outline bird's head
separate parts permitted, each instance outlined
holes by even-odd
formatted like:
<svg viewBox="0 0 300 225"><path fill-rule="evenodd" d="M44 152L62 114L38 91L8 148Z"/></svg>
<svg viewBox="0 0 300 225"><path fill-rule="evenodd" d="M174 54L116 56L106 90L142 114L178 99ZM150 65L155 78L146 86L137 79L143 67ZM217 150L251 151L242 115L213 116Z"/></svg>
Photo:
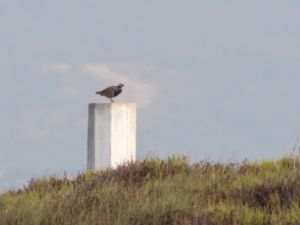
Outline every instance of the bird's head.
<svg viewBox="0 0 300 225"><path fill-rule="evenodd" d="M120 88L121 88L125 85L121 84L116 85Z"/></svg>

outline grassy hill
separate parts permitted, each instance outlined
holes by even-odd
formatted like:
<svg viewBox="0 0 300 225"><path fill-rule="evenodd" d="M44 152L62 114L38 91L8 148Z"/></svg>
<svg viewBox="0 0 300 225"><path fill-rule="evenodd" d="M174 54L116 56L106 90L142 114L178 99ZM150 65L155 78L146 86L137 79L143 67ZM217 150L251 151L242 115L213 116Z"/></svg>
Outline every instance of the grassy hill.
<svg viewBox="0 0 300 225"><path fill-rule="evenodd" d="M17 224L28 225L115 225L119 224L138 225L179 224L184 225L196 224L215 225L262 225L266 224L279 225L295 225L300 223L300 178L299 171L294 171L292 160L287 158L276 161L266 161L259 163L244 162L240 164L222 164L205 162L189 165L184 157L173 157L166 160L149 159L122 166L114 170L109 170L98 172L88 172L80 174L74 179L52 177L38 180L31 180L28 186L18 191L11 191L0 195L0 225L13 225Z"/></svg>

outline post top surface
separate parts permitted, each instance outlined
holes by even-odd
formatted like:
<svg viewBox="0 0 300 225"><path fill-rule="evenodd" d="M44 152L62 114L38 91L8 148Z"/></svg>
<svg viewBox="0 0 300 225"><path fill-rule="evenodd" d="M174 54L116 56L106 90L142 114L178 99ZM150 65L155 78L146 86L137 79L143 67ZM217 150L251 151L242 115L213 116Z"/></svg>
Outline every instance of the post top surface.
<svg viewBox="0 0 300 225"><path fill-rule="evenodd" d="M89 105L100 105L98 106L102 105L105 106L120 105L136 105L136 103L130 102L115 102L113 103L89 103Z"/></svg>

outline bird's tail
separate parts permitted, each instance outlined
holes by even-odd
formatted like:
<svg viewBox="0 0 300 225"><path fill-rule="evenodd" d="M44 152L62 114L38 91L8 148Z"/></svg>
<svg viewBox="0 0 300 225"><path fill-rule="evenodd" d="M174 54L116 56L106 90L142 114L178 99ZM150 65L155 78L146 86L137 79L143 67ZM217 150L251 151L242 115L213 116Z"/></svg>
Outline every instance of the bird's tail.
<svg viewBox="0 0 300 225"><path fill-rule="evenodd" d="M98 91L98 92L95 93L101 95L102 95L102 91Z"/></svg>

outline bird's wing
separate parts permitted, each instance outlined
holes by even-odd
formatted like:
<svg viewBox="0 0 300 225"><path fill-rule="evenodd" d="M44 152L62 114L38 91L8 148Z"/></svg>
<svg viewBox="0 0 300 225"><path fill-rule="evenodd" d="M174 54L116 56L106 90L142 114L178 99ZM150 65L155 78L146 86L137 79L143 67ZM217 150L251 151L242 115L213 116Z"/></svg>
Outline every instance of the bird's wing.
<svg viewBox="0 0 300 225"><path fill-rule="evenodd" d="M111 86L106 88L101 91L99 91L100 94L108 97L113 97L117 89L115 86Z"/></svg>

